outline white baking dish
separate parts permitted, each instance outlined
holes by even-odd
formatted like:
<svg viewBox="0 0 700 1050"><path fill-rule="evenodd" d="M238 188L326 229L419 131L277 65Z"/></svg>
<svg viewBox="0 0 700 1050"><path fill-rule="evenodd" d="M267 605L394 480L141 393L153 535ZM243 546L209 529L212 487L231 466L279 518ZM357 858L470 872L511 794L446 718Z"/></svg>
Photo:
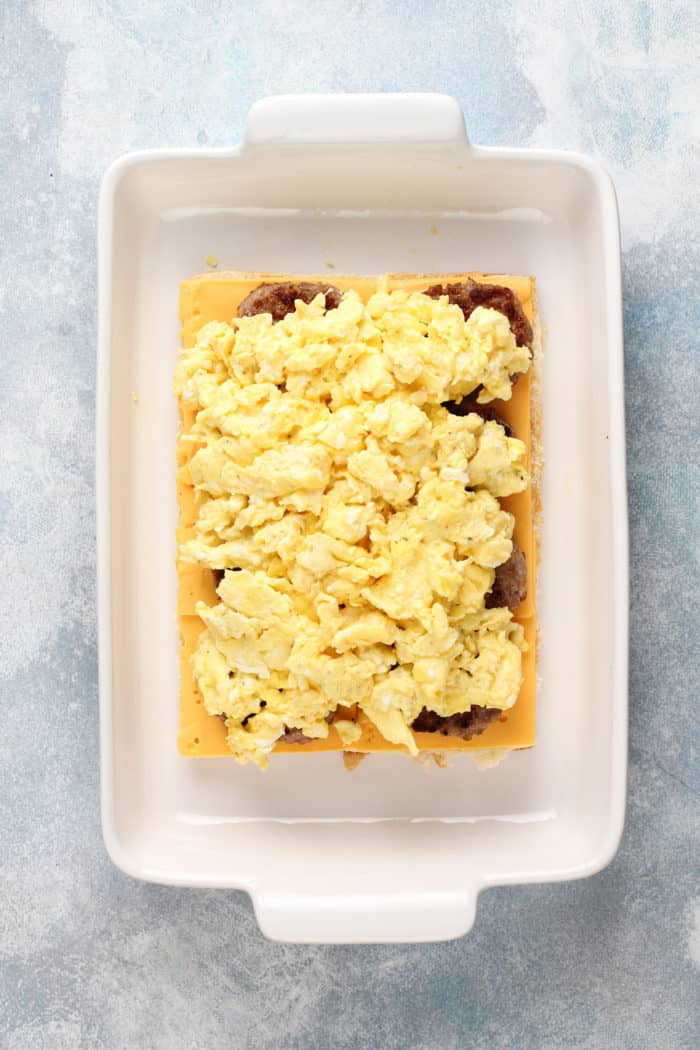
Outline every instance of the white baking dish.
<svg viewBox="0 0 700 1050"><path fill-rule="evenodd" d="M205 151L157 151L129 155L112 165L102 182L99 221L98 511L102 814L105 843L116 865L137 878L182 885L244 888L251 893L261 928L272 938L305 941L416 941L454 937L470 930L479 890L491 885L582 877L601 869L614 855L623 825L626 763L627 571L620 271L617 209L611 181L596 163L571 154L475 148L468 141L456 101L437 95L279 97L253 107L241 148ZM174 555L174 451L176 412L170 382L178 344L177 297L180 280L201 270L212 253L226 269L346 273L483 271L536 274L545 336L544 376L545 512L540 579L541 651L537 746L481 773L467 756L454 757L449 771L425 770L402 756L374 756L348 775L338 755L277 756L266 775L226 759L186 760L176 750L178 687Z"/></svg>

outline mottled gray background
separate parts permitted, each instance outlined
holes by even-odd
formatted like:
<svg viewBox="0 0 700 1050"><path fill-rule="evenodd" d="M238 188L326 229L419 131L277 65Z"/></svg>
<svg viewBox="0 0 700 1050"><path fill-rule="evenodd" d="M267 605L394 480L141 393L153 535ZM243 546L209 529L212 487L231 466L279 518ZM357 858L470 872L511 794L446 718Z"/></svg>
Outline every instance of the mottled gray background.
<svg viewBox="0 0 700 1050"><path fill-rule="evenodd" d="M2 690L0 821L0 1044L10 1048L294 1048L687 1047L700 1045L697 1017L700 956L697 731L698 692L698 296L700 41L697 3L500 0L295 2L86 0L2 0L0 66L0 222L2 369L0 504L0 686ZM95 352L95 209L99 176L113 156L135 147L221 145L237 142L249 104L268 93L302 90L441 90L459 97L476 143L571 148L595 154L613 171L620 199L623 231L629 470L632 554L631 749L628 820L620 854L607 871L583 883L489 891L481 897L475 930L465 940L432 946L300 947L266 943L242 894L168 889L134 883L112 868L101 843L98 806L93 449Z"/></svg>

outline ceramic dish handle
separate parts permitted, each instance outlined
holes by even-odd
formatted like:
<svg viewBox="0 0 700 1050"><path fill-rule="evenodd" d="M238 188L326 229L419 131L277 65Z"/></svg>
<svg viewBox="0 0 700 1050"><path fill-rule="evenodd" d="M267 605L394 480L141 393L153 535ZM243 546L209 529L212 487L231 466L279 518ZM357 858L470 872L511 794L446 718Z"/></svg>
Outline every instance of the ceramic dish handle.
<svg viewBox="0 0 700 1050"><path fill-rule="evenodd" d="M260 894L253 897L256 916L262 932L272 940L308 943L405 943L428 942L457 938L469 932L475 919L477 893L475 888L458 894L412 895L395 894L384 896L333 897L325 900L314 895L304 896Z"/></svg>
<svg viewBox="0 0 700 1050"><path fill-rule="evenodd" d="M244 140L246 146L320 144L324 143L363 144L373 143L452 144L464 147L468 142L462 111L457 101L450 96L433 93L389 93L385 94L334 94L270 96L254 104L247 119Z"/></svg>

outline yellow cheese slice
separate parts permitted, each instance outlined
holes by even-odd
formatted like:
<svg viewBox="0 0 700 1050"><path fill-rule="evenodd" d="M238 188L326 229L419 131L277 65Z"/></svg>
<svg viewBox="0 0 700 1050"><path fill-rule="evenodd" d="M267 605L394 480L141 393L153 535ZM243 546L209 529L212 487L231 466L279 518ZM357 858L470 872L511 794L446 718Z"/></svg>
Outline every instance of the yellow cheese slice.
<svg viewBox="0 0 700 1050"><path fill-rule="evenodd" d="M516 518L514 537L526 555L528 571L528 595L513 618L523 625L528 648L522 659L523 681L517 702L482 733L467 741L434 733L415 733L418 749L426 751L466 751L487 748L522 748L534 745L536 721L536 548L533 492L530 488L501 502ZM177 743L181 754L190 757L211 757L232 755L226 744L226 729L222 720L207 713L192 674L191 659L204 625L194 611L198 600L212 606L216 601L216 576L211 570L178 561L178 612L180 628L180 726ZM201 326L212 321L231 321L244 297L262 283L305 280L331 284L343 291L353 288L365 302L378 286L377 277L296 275L220 272L196 276L182 283L180 291L181 336L184 347L191 347ZM471 274L432 275L398 274L378 279L390 290L422 291L431 284L463 281L467 278L508 287L514 291L531 323L536 323L535 278L507 275ZM345 746L331 724L327 738L301 743L278 742L274 750L278 753L303 753L348 750L362 753L406 750L386 740L362 712L339 707L335 718L354 719L363 730L360 739ZM197 515L197 496L183 468L198 446L186 438L195 416L190 408L181 405L181 427L176 450L176 489L180 512L178 545L192 535ZM495 410L528 446L528 467L532 452L531 398L532 369L515 384L510 402L492 402Z"/></svg>

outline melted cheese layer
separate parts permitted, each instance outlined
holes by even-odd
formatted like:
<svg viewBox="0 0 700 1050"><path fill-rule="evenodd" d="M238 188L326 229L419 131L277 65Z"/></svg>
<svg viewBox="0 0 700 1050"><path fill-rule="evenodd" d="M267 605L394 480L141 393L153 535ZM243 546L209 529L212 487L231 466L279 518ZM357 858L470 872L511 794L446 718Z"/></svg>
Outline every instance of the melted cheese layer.
<svg viewBox="0 0 700 1050"><path fill-rule="evenodd" d="M226 715L229 747L239 759L264 763L285 724L317 739L306 745L277 743L277 750L349 746L354 750L375 750L393 744L414 750L435 738L406 728L423 706L447 715L475 704L510 708L521 691L521 654L530 635L523 668L527 679L535 634L530 620L515 624L506 610L483 610L483 594L492 586L493 568L509 556L513 516L495 498L522 490L507 502L528 500L526 445L476 416L452 417L438 402L467 394L482 382L491 394L506 393L503 376L528 366L527 350L517 348L503 316L480 308L465 325L459 309L413 292L371 293L375 283L346 279L358 293L345 295L340 309L324 315L320 300L273 326L267 316L220 322L258 281L218 277L187 282L182 289L183 351L176 382L183 410L178 491L181 506L179 610L183 619L182 751L188 754L220 754L224 724L203 713ZM327 722L349 712L362 735L338 732ZM211 570L236 565L241 572L227 572L215 595ZM526 379L516 385L514 402L521 395ZM449 738L448 747L469 744Z"/></svg>

